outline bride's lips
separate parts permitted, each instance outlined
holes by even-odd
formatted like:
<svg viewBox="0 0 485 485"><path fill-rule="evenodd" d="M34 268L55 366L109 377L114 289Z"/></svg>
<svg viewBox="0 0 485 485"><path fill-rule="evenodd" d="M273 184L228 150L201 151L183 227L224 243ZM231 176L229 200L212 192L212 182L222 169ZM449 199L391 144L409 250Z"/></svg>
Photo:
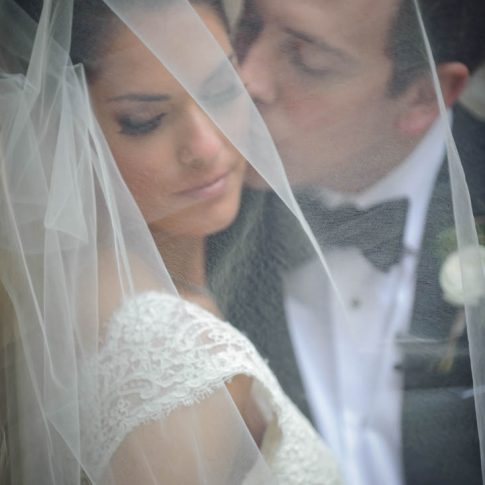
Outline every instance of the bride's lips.
<svg viewBox="0 0 485 485"><path fill-rule="evenodd" d="M188 197L196 199L209 199L223 195L227 188L232 170L227 170L227 171L205 182L203 182L187 189L177 192L175 195Z"/></svg>

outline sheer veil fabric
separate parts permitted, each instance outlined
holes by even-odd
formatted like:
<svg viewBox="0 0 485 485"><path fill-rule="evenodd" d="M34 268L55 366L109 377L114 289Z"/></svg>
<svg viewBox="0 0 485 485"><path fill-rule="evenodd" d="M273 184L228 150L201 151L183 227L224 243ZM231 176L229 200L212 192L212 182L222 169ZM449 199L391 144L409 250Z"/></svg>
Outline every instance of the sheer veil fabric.
<svg viewBox="0 0 485 485"><path fill-rule="evenodd" d="M287 404L278 383L264 370L279 358L289 362L284 372L275 371L281 386L307 416L306 399L294 387L300 371L287 355L288 326L278 304L283 275L302 265L308 265L325 290L307 293L326 319L325 295L332 295L343 308L343 325L354 338L355 349L359 349L359 329L352 329L345 315L345 301L350 297L327 258L330 246L320 241L329 227L312 216L319 211L319 182L310 165L294 166L295 154L284 151L284 142L271 129L279 118L269 119L238 73L232 47L219 41L228 24L216 1L158 0L49 0L41 1L0 0L0 187L1 375L2 463L6 483L163 483L258 484L280 483L277 458L269 450L269 436L281 434L286 422L275 422L267 385L276 386L274 405ZM481 444L485 427L485 364L483 355L485 303L485 262L479 242L469 192L433 57L436 47L428 36L417 2L412 4L409 26L420 32L413 44L394 47L422 52L419 68L430 85L425 94L436 102L436 128L443 140L450 197L439 198L445 242L455 241L456 258L434 297L459 298L456 314L465 315L466 327L444 337L422 336L442 343L438 361L453 369L457 342L466 333L473 376L472 389ZM370 135L364 124L388 113L377 98L372 113L357 119L345 138L329 138L328 153L337 154L345 146L356 158ZM350 169L345 176L356 185L366 172L379 172L381 160L398 152L402 142L383 132L384 148L367 168ZM189 280L185 270L203 233L207 286ZM239 374L253 377L247 407L227 385ZM247 171L247 185L222 207L213 202L229 194L229 176ZM366 246L382 254L377 220L365 221ZM166 144L176 130L183 130L206 158L195 156L193 146ZM233 149L246 161L218 169L215 161ZM190 122L176 110L181 91L190 98ZM340 427L336 421L327 441L339 457ZM247 334L255 349L238 340L243 337L229 325L220 333L220 316ZM243 57L253 39L234 35L236 50ZM171 93L157 91L157 80L170 78ZM162 163L165 158L176 158L185 172ZM302 122L301 143L315 144ZM254 432L258 419L267 423L262 437ZM347 371L335 361L330 372L341 375ZM389 351L390 340L382 339L382 352ZM207 158L217 167L204 173ZM298 56L300 46L285 46ZM96 43L83 45L88 37L97 37ZM316 111L304 113L310 119L320 116ZM289 75L282 63L278 75ZM181 220L193 230L185 234ZM314 483L335 483L322 477ZM145 323L158 318L156 328ZM293 456L301 456L295 441ZM434 244L421 250L432 254ZM427 355L428 347L414 349ZM172 180L184 182L171 188Z"/></svg>
<svg viewBox="0 0 485 485"><path fill-rule="evenodd" d="M183 270L206 219L217 228L225 225L237 194L236 175L242 177L243 159L236 150L255 160L282 197L298 210L275 149L261 119L235 71L227 40L223 50L214 36L225 39L224 15L215 2L158 1L132 2L24 2L6 1L1 3L2 208L1 212L2 283L6 313L2 348L5 400L2 412L6 433L5 478L14 483L227 483L277 483L278 475L260 451L267 441L251 431L251 423L261 418L243 410L249 406L223 385L237 375L250 375L258 384L247 399L261 404L263 418L268 383L274 383L261 358L243 341L212 314L185 303L178 290L211 307L213 297ZM176 179L177 187L167 188L168 171L157 174L151 189L145 179L137 199L134 179L150 167L122 170L116 162L151 163L161 151L161 159L173 157L187 171ZM169 132L187 130L171 144L141 143L165 115L170 110ZM171 256L169 273L159 248L181 245ZM126 84L127 76L148 66L149 75ZM119 144L109 145L110 137L131 140L118 153ZM108 110L116 104L115 129L106 120ZM231 149L239 156L234 160L224 156ZM99 40L87 46L91 33ZM200 165L211 164L216 168L201 170ZM216 126L227 139L221 143ZM126 157L130 143L135 149ZM185 229L178 226L185 216ZM159 196L171 192L169 200ZM334 483L324 477L320 483Z"/></svg>

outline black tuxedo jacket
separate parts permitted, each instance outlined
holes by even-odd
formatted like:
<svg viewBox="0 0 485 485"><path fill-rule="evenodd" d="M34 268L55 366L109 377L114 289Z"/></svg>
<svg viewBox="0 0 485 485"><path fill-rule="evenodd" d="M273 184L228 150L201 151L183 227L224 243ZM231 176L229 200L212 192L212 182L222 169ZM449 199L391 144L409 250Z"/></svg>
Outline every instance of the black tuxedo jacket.
<svg viewBox="0 0 485 485"><path fill-rule="evenodd" d="M473 387L466 333L454 344L450 338L450 331L458 311L443 300L438 276L441 263L431 246L435 245L439 233L453 224L451 197L447 166L445 162L436 182L428 213L422 252L418 267L416 295L410 331L402 340L405 359L402 366L405 382L402 422L404 468L407 485L451 485L458 484L477 485L482 483L477 428L473 398L467 393ZM302 231L292 229L296 221L273 195L249 192L245 194L239 219L228 231L214 237L209 243L209 272L212 276L212 287L228 320L250 338L275 373L286 392L304 414L311 418L287 327L283 301L281 273L305 257L310 247L292 240L292 235ZM485 214L485 124L479 122L458 106L454 111L454 135L466 173L475 214ZM447 369L445 357L450 345L455 345L453 364ZM226 247L226 257L220 258L225 268L219 267L217 258L211 256L213 248L219 257ZM230 251L243 239L245 251Z"/></svg>

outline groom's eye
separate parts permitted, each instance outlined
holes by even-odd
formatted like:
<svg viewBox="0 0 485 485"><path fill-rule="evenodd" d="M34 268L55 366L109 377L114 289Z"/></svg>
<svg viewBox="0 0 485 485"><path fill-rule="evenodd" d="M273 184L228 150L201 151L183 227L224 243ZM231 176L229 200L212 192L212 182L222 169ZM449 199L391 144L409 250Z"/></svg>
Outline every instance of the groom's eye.
<svg viewBox="0 0 485 485"><path fill-rule="evenodd" d="M311 76L320 78L328 75L332 73L332 70L329 65L328 55L320 50L319 47L305 41L289 37L283 45L282 49L284 53L288 58L291 64L303 73Z"/></svg>

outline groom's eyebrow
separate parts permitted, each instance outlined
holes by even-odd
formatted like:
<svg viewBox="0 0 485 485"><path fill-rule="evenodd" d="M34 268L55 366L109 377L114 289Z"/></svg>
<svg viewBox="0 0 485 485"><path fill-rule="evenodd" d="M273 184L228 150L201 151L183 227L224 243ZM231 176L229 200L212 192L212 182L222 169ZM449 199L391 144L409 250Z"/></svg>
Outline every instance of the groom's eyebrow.
<svg viewBox="0 0 485 485"><path fill-rule="evenodd" d="M354 63L355 61L349 54L342 50L329 44L329 43L324 40L303 32L297 31L291 28L285 28L285 32L290 35L296 38L313 45L319 49L323 52L327 53L347 63Z"/></svg>

